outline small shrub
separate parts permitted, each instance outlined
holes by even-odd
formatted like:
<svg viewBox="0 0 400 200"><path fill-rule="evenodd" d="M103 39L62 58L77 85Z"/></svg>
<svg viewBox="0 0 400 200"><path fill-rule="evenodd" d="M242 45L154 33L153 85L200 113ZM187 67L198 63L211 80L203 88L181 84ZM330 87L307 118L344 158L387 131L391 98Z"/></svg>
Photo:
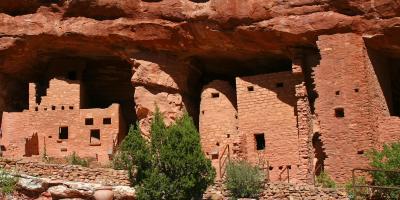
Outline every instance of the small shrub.
<svg viewBox="0 0 400 200"><path fill-rule="evenodd" d="M264 172L256 166L253 166L248 163L244 161L237 161L228 163L226 171L226 179L225 183L227 188L230 192L233 197L238 198L257 198L263 189L264 182L265 178Z"/></svg>
<svg viewBox="0 0 400 200"><path fill-rule="evenodd" d="M69 164L74 165L79 165L84 167L88 167L89 165L89 161L87 159L81 158L80 158L74 151L71 155L66 158Z"/></svg>
<svg viewBox="0 0 400 200"><path fill-rule="evenodd" d="M15 177L7 173L0 169L0 185L1 193L5 194L9 194L13 192L15 189L16 185L18 181L19 180Z"/></svg>
<svg viewBox="0 0 400 200"><path fill-rule="evenodd" d="M348 195L349 195L349 199L353 200L364 199L368 199L370 195L370 191L369 189L364 187L360 188L355 188L357 195L355 195L353 185L352 179L345 184L345 188ZM355 185L368 185L368 184L365 177L361 176L362 177L357 177L355 180ZM354 197L357 196L357 199Z"/></svg>
<svg viewBox="0 0 400 200"><path fill-rule="evenodd" d="M336 184L331 178L328 174L328 173L324 171L322 172L318 175L316 180L317 186L320 186L326 188L336 188Z"/></svg>
<svg viewBox="0 0 400 200"><path fill-rule="evenodd" d="M400 170L400 142L399 142L388 145L386 143L381 151L374 149L368 152L367 155L370 160L370 166L377 169L388 170ZM370 173L373 179L373 184L379 186L400 186L400 172L391 172L371 171ZM400 190L376 190L376 198L391 199L400 199Z"/></svg>
<svg viewBox="0 0 400 200"><path fill-rule="evenodd" d="M113 156L111 165L113 169L118 170L128 169L129 166L127 166L126 157L126 153L122 151L117 151Z"/></svg>

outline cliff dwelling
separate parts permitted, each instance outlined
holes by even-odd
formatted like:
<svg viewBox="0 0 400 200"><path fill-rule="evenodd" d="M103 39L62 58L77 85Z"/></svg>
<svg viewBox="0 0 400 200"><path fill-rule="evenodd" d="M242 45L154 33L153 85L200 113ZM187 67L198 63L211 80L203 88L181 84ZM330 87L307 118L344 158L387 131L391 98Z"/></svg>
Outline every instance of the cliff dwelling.
<svg viewBox="0 0 400 200"><path fill-rule="evenodd" d="M75 152L80 156L94 159L101 163L108 163L119 144L127 132L128 124L134 123L134 115L128 114L133 112L133 89L130 84L131 70L122 62L108 58L95 61L81 58L55 58L39 67L45 72L33 72L34 82L25 83L29 86L24 88L28 94L27 102L22 103L24 110L16 110L2 113L2 156L16 159L25 157L39 159L45 156L60 158L65 157ZM120 89L115 88L117 84Z"/></svg>
<svg viewBox="0 0 400 200"><path fill-rule="evenodd" d="M368 166L367 150L400 140L400 52L399 5L393 1L355 2L339 3L333 0L319 1L267 1L219 0L199 1L181 0L145 1L22 1L0 0L0 84L1 154L6 158L37 160L44 155L62 158L75 152L80 156L93 159L103 164L108 164L131 125L138 126L146 139L150 139L149 129L157 105L168 126L187 111L198 127L203 151L216 170L218 180L224 177L226 163L231 159L243 159L263 169L271 182L314 183L316 175L326 171L337 183L344 183L351 179L351 169Z"/></svg>

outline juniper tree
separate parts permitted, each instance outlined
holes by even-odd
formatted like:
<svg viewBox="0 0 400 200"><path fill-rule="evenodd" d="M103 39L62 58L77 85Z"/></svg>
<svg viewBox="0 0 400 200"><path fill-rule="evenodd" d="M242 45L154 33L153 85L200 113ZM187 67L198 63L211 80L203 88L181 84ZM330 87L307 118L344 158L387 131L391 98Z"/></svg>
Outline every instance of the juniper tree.
<svg viewBox="0 0 400 200"><path fill-rule="evenodd" d="M186 113L173 124L167 127L164 122L161 114L157 108L154 117L152 121L150 133L151 137L150 141L145 140L141 135L141 130L137 127L131 127L127 136L121 144L121 153L126 167L131 170L135 165L137 172L135 177L131 176L132 181L137 187L137 198L145 200L156 199L200 199L207 186L213 183L215 176L215 172L211 165L211 162L206 158L201 149L199 134L190 116Z"/></svg>

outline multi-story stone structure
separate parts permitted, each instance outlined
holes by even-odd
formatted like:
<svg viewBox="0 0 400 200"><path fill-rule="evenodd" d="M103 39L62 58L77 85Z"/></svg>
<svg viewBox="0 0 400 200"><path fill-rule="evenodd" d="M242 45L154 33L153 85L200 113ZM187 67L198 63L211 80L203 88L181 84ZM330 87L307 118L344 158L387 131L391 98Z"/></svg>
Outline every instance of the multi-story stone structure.
<svg viewBox="0 0 400 200"><path fill-rule="evenodd" d="M325 170L337 181L342 182L349 180L352 169L359 167L368 167L368 160L364 154L370 149L379 148L385 143L389 143L400 140L400 120L397 116L399 102L396 87L400 81L394 77L397 69L387 59L368 51L362 39L354 34L342 34L344 35L321 36L318 42L321 52L321 63L317 66L310 66L312 58L305 56L292 59L292 70L235 78L236 88L225 81L214 81L204 87L201 98L200 115L200 132L204 151L211 156L212 162L217 171L225 164L223 157L226 153L224 149L236 147L237 151L229 151L231 157L238 157L260 166L267 172L271 181L283 181L312 183L314 176ZM227 134L235 136L236 140L225 137ZM303 69L313 70L307 72Z"/></svg>
<svg viewBox="0 0 400 200"><path fill-rule="evenodd" d="M125 129L123 119L120 114L120 108L119 104L113 104L107 108L103 109L99 108L81 109L84 102L85 95L81 85L81 71L68 71L61 73L54 73L48 84L38 83L29 83L29 109L21 112L4 112L2 120L2 134L1 139L2 155L9 158L38 157L45 155L52 157L65 157L75 152L80 156L93 158L102 163L106 163L113 153L117 144L122 138L122 134Z"/></svg>

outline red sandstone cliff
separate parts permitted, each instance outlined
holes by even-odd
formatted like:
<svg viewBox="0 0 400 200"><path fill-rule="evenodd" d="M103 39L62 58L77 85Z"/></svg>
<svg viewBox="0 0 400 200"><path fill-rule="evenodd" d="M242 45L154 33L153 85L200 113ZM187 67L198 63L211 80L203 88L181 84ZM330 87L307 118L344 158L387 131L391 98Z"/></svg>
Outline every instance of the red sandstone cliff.
<svg viewBox="0 0 400 200"><path fill-rule="evenodd" d="M366 51L376 51L395 60L400 56L400 0L191 0L0 0L0 111L18 111L25 107L24 83L40 79L48 63L55 58L83 59L93 68L87 77L94 77L87 86L94 96L106 102L118 101L125 102L125 119L131 122L138 120L146 132L154 105L158 105L169 123L180 116L187 109L196 119L199 113L200 90L203 84L213 80L245 74L279 71L281 65L301 59L313 114L322 117L331 117L330 103L324 100L336 89L327 87L337 84L317 76L328 74L344 76L353 72L362 75L344 79L343 83L355 82L373 77L366 69L369 64L364 61ZM386 108L382 108L381 93L368 92L371 101L353 105L368 107L368 111L355 109L357 119L365 114L374 116L364 121L355 123L366 125L365 129L378 131L380 124L385 124L383 117L390 116ZM329 155L335 156L336 142L347 139L326 136L335 126L319 118L322 138L327 146ZM393 138L389 136L379 136L367 131L368 137L349 149L353 153L375 145L382 138ZM342 124L345 132L349 130L364 136L364 129L350 124ZM361 81L360 85L374 92L376 83ZM358 159L356 163L345 161L343 171L357 165ZM342 181L343 173L335 172L334 177ZM334 169L336 158L328 162ZM315 71L310 69L320 64L321 68ZM328 76L329 80L335 80L338 76ZM314 95L316 90L323 96ZM347 67L355 70L344 71ZM337 65L342 68L330 68ZM343 46L347 42L351 46Z"/></svg>

